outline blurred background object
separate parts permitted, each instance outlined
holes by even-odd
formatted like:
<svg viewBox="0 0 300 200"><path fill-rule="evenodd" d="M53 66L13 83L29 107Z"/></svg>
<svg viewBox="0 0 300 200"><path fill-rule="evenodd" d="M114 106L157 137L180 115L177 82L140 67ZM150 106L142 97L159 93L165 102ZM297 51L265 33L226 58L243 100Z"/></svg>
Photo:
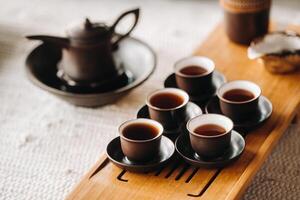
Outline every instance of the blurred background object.
<svg viewBox="0 0 300 200"><path fill-rule="evenodd" d="M238 43L243 44L249 45L251 41L255 38L263 35L268 32L269 22L269 17L271 5L271 0L247 0L249 1L241 0L220 0L220 4L222 5L224 12L224 19L225 27L228 37L233 41Z"/></svg>

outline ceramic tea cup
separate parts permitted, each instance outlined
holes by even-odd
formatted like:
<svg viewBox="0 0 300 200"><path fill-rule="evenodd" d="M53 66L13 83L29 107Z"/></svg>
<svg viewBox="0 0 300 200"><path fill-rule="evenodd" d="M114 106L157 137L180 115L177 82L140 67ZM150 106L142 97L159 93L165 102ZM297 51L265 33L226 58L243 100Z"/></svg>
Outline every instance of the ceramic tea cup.
<svg viewBox="0 0 300 200"><path fill-rule="evenodd" d="M252 82L244 80L239 80L226 83L219 88L217 92L217 95L219 99L220 108L223 114L229 117L235 121L243 121L259 112L259 106L258 106L260 95L261 97L261 91L260 87L256 84Z"/></svg>
<svg viewBox="0 0 300 200"><path fill-rule="evenodd" d="M146 103L148 107L150 118L157 121L161 123L166 130L172 130L178 128L182 122L181 120L185 118L184 117L186 112L187 103L189 102L189 95L184 91L180 89L172 88L166 88L155 91L148 96L146 100Z"/></svg>
<svg viewBox="0 0 300 200"><path fill-rule="evenodd" d="M191 119L187 122L187 129L189 132L189 134L191 145L194 151L200 156L211 158L217 157L223 154L230 145L231 139L231 133L233 128L233 124L232 120L227 117L223 115L215 114L204 114Z"/></svg>
<svg viewBox="0 0 300 200"><path fill-rule="evenodd" d="M163 128L161 124L155 121L150 119L139 118L137 119L129 120L120 125L119 130L122 151L127 158L132 161L148 161L155 157L159 153Z"/></svg>
<svg viewBox="0 0 300 200"><path fill-rule="evenodd" d="M195 96L208 93L210 92L213 86L213 72L215 68L215 66L214 62L210 59L206 57L194 56L190 57L184 58L175 63L175 75L177 86L185 91L189 94Z"/></svg>

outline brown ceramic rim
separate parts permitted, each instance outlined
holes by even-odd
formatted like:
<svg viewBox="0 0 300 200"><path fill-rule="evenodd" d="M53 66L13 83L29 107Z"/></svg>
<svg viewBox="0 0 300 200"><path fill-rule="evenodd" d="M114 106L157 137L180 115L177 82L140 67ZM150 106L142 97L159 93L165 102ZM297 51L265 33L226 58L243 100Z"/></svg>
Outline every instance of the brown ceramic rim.
<svg viewBox="0 0 300 200"><path fill-rule="evenodd" d="M147 96L146 101L146 105L151 108L155 110L162 111L170 111L178 109L182 107L186 106L189 101L189 95L183 90L176 88L162 88L164 89L159 89L154 91ZM162 91L162 92L166 91L165 92L171 93L173 92L168 92L168 90L172 90L176 91L175 90L179 92L184 93L185 97L186 95L185 102L180 105L176 107L166 109L157 107L152 105L151 106L150 100L149 102L151 96L155 93Z"/></svg>
<svg viewBox="0 0 300 200"><path fill-rule="evenodd" d="M186 127L190 134L191 134L197 137L204 138L217 138L225 135L232 131L234 126L233 121L229 118L223 115L219 114L203 114L192 118L187 122ZM208 115L213 116L226 118L226 119L230 121L231 125L230 126L231 128L227 131L224 133L217 135L208 136L206 135L200 135L195 133L193 129L192 131L189 127L190 122L195 119L199 117L203 117ZM223 125L222 127L224 128Z"/></svg>
<svg viewBox="0 0 300 200"><path fill-rule="evenodd" d="M138 119L134 119L128 120L124 122L119 126L118 131L121 138L127 141L137 143L143 143L152 141L162 136L164 129L162 125L158 122L154 120L145 118L136 118ZM159 133L154 137L150 139L144 140L133 140L128 138L124 136L121 130L121 128L125 126L127 124L135 123L142 124L144 122L145 122L159 128Z"/></svg>
<svg viewBox="0 0 300 200"><path fill-rule="evenodd" d="M187 78L197 78L201 77L206 76L214 72L215 68L215 63L210 58L202 56L188 56L190 57L186 57L179 60L174 64L174 70L176 75ZM192 58L206 59L211 62L212 62L213 68L212 70L207 72L200 75L187 75L180 72L180 70L181 69L185 67L179 67L181 68L179 69L178 70L176 66L181 62L189 59L194 59ZM197 66L201 66L196 64L195 64Z"/></svg>
<svg viewBox="0 0 300 200"><path fill-rule="evenodd" d="M222 85L217 91L217 95L219 99L227 103L234 104L241 104L248 103L252 102L256 100L261 96L262 92L260 87L255 83L250 81L244 80L238 80L234 81L228 82ZM239 81L248 82L248 83L256 85L259 89L259 93L256 97L252 99L247 101L237 102L228 100L222 97L224 96L220 95L220 90L226 85L234 82L238 82ZM246 90L252 93L252 91L251 90L243 89ZM236 89L241 89L237 87Z"/></svg>
<svg viewBox="0 0 300 200"><path fill-rule="evenodd" d="M113 94L119 94L130 90L140 85L148 79L153 73L156 67L157 63L157 57L153 49L146 43L138 39L129 36L127 39L130 39L136 42L140 43L149 49L149 50L152 54L153 55L154 63L150 72L146 74L145 72L141 77L132 82L133 83L112 91L102 93L86 94L81 94L69 92L65 92L61 90L51 87L39 80L34 76L30 66L26 63L26 73L30 80L37 86L50 92L64 96L69 97L74 97L83 99L86 98L88 99L92 97L98 97L99 95L104 96L110 96ZM27 58L31 55L30 54L37 48L34 48Z"/></svg>

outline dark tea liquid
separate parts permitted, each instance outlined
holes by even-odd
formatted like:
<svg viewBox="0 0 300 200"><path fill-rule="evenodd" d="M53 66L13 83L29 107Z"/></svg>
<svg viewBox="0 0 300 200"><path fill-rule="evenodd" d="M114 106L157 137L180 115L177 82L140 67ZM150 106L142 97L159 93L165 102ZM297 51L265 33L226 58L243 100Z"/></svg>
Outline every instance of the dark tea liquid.
<svg viewBox="0 0 300 200"><path fill-rule="evenodd" d="M167 92L163 92L165 93L160 93L155 95L150 98L150 104L158 108L165 109L171 109L179 106L183 104L184 102L184 98L181 96L173 93Z"/></svg>
<svg viewBox="0 0 300 200"><path fill-rule="evenodd" d="M251 99L255 98L254 94L252 92L242 89L233 89L228 91L223 94L223 98L224 98L230 101L237 102L242 102L251 100Z"/></svg>
<svg viewBox="0 0 300 200"><path fill-rule="evenodd" d="M201 135L210 136L220 135L226 132L226 130L222 127L215 124L204 124L206 125L197 126L199 127L195 128L194 133Z"/></svg>
<svg viewBox="0 0 300 200"><path fill-rule="evenodd" d="M187 66L185 67L180 70L180 73L191 76L201 75L206 73L207 71L207 70L199 66Z"/></svg>
<svg viewBox="0 0 300 200"><path fill-rule="evenodd" d="M156 137L159 132L159 129L156 127L150 124L144 123L134 123L129 125L123 129L123 136L129 139L134 140L147 140Z"/></svg>

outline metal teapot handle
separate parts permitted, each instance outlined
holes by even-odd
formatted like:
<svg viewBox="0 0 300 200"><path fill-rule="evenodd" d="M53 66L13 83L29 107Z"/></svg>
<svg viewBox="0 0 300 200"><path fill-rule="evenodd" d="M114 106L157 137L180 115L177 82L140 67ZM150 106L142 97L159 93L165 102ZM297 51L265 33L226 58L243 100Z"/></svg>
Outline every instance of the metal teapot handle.
<svg viewBox="0 0 300 200"><path fill-rule="evenodd" d="M117 35L117 39L112 43L114 49L120 41L125 38L130 34L137 24L139 17L139 13L140 9L138 7L137 9L131 10L124 13L120 16L118 18L113 25L112 25L110 30L113 32L115 32L115 29L117 25L125 16L130 14L134 14L135 18L134 24L132 26L128 32L122 35Z"/></svg>

